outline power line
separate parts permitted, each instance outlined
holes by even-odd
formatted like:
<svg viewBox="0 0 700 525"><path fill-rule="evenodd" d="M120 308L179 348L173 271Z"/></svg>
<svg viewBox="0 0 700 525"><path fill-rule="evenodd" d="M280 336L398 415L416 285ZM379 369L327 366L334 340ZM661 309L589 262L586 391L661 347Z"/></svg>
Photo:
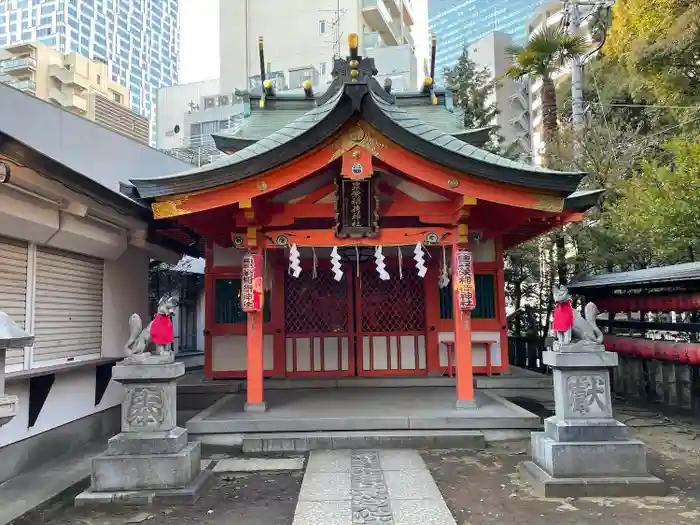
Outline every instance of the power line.
<svg viewBox="0 0 700 525"><path fill-rule="evenodd" d="M656 105L658 104L633 104L611 103L607 104L598 102L588 102L591 104L600 106L605 107L616 107L639 108L648 108L671 109L700 109L700 105L690 106ZM598 95L600 96L600 92Z"/></svg>

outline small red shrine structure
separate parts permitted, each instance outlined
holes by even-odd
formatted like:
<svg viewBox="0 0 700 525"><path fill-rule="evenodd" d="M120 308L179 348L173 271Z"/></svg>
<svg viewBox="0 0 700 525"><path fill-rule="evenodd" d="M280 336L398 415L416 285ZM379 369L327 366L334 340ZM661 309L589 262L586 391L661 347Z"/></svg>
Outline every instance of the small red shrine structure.
<svg viewBox="0 0 700 525"><path fill-rule="evenodd" d="M213 378L247 378L248 409L264 409L263 377L439 375L456 373L458 406L468 406L474 397L473 373L502 373L508 370L503 250L570 221L580 220L583 212L597 201L598 192L575 192L584 174L551 171L498 157L467 142L470 132L447 134L417 116L443 110L444 92L437 92L429 77L422 92L396 95L377 81L373 59L358 56L356 35L351 35L349 57L335 60L332 83L324 94L315 97L308 85L303 96L277 95L268 80L259 96L245 95L269 120L292 99L296 105L309 104L309 110L266 137L253 140L217 138L230 155L211 164L174 176L132 181L125 191L151 207L155 218L172 222L172 235L204 238L206 291L205 374ZM475 298L474 310L459 308L452 282L452 253L459 248L471 252ZM242 259L247 253L262 255L263 309L241 308Z"/></svg>

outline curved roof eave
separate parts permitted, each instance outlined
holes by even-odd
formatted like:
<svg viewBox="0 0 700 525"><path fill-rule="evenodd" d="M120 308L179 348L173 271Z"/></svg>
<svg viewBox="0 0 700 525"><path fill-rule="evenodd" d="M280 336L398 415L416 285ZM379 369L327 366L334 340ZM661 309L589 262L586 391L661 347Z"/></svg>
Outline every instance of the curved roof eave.
<svg viewBox="0 0 700 525"><path fill-rule="evenodd" d="M356 84L343 87L328 97L326 103L320 105L271 135L213 163L178 174L156 178L131 180L141 200L206 190L248 178L281 165L318 146L343 127L357 110L374 127L398 145L431 161L461 173L496 182L554 192L566 198L575 191L585 173L558 172L513 161L488 152L437 129L405 110L392 104L387 94L374 78L370 78L362 95L362 85ZM350 86L353 90L352 95L347 93Z"/></svg>
<svg viewBox="0 0 700 525"><path fill-rule="evenodd" d="M375 94L377 87L381 88L373 78L370 82L370 95L362 107L362 116L379 131L404 148L432 161L460 172L496 182L502 182L537 189L551 191L567 196L575 191L586 174L581 172L561 172L529 165L507 159L478 148L443 132L421 121L405 110L387 103L382 96Z"/></svg>
<svg viewBox="0 0 700 525"><path fill-rule="evenodd" d="M142 199L182 194L205 190L245 179L283 164L297 157L301 153L314 148L340 129L353 114L351 101L342 96L344 90L340 90L328 103L313 109L273 134L235 153L224 157L212 163L177 174L148 179L134 179L130 181ZM315 133L308 133L313 129Z"/></svg>

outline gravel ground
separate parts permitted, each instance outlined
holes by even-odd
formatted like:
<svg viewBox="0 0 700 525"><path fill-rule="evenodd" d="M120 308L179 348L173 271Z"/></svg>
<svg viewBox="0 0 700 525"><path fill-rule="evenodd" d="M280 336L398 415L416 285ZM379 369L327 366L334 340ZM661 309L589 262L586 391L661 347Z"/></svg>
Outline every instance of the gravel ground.
<svg viewBox="0 0 700 525"><path fill-rule="evenodd" d="M133 524L156 525L183 525L187 524L208 525L291 525L304 471L280 473L255 473L218 476L216 484L204 494L194 506L163 507L159 509L137 508L126 510L97 511L66 506L60 509L55 508L27 516L13 525L116 525Z"/></svg>
<svg viewBox="0 0 700 525"><path fill-rule="evenodd" d="M660 498L625 498L545 499L534 496L529 486L521 482L517 473L517 465L529 456L528 442L506 444L477 453L449 450L425 451L424 458L458 524L463 525L487 525L501 523L516 525L595 525L602 523L610 525L697 525L700 521L700 439L696 439L683 428L647 420L646 426L634 429L634 436L648 443L650 471L666 481L669 488L668 496Z"/></svg>

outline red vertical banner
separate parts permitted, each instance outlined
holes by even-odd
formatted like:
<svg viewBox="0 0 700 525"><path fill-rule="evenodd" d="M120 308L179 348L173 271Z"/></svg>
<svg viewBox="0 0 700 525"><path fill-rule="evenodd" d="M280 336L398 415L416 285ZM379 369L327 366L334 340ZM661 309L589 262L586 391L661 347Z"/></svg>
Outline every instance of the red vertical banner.
<svg viewBox="0 0 700 525"><path fill-rule="evenodd" d="M461 311L472 311L476 306L476 299L473 266L473 258L471 252L463 249L455 250L453 257L453 284L455 296L458 307Z"/></svg>
<svg viewBox="0 0 700 525"><path fill-rule="evenodd" d="M257 254L247 254L243 257L242 266L241 293L241 307L244 312L257 312L262 310L264 301L263 280L263 263L262 256Z"/></svg>

